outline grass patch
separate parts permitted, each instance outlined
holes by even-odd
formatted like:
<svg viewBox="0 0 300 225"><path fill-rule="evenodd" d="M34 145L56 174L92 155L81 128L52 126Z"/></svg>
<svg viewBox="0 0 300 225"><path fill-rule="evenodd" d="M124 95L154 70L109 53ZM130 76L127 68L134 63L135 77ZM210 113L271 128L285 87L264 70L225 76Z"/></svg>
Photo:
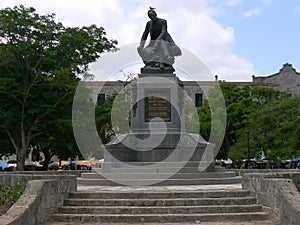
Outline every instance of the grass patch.
<svg viewBox="0 0 300 225"><path fill-rule="evenodd" d="M18 184L14 185L0 185L0 204L4 206L5 207L11 207L19 198L24 192L26 185Z"/></svg>

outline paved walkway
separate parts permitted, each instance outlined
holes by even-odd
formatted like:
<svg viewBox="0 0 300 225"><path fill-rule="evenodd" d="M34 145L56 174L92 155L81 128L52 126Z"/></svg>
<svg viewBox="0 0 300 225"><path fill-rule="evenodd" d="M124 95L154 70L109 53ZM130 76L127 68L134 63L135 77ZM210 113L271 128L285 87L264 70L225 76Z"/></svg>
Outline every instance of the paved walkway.
<svg viewBox="0 0 300 225"><path fill-rule="evenodd" d="M80 191L104 191L127 192L134 191L132 192L141 191L141 192L148 191L187 191L208 190L227 190L238 189L242 189L242 188L241 184L229 184L227 185L193 185L173 186L82 186L78 185L77 190Z"/></svg>

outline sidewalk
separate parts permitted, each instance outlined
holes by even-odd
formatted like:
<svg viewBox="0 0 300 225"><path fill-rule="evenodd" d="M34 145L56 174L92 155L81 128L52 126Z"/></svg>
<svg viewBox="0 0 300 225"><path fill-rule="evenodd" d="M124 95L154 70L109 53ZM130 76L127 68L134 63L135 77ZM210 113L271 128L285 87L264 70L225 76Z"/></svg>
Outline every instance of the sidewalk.
<svg viewBox="0 0 300 225"><path fill-rule="evenodd" d="M208 190L231 190L242 189L242 185L240 184L231 184L221 185L217 184L219 185L189 185L175 186L177 185L171 186L82 186L78 185L77 187L77 191L81 192L82 191L91 191L95 192L100 191L111 191L120 192L124 191L126 192L135 191L133 192L139 191L143 191L141 192L148 191L187 191Z"/></svg>

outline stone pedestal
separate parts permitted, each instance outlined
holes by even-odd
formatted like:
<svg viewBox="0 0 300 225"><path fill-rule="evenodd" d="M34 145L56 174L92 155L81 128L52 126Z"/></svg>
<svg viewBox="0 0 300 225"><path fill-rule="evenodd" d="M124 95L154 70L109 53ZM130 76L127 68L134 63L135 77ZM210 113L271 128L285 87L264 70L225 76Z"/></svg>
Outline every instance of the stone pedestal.
<svg viewBox="0 0 300 225"><path fill-rule="evenodd" d="M182 83L173 73L150 73L144 70L139 77L140 78L132 82L131 93L130 133L117 136L110 143L105 146L106 150L104 156L105 165L104 170L108 173L112 167L119 168L126 165L133 165L138 162L147 165L158 163L165 166L177 163L181 165L187 164L192 165L188 162L197 162L192 164L198 172L205 171L214 171L214 153L215 145L204 140L199 134L187 133L185 129L184 112L184 88Z"/></svg>
<svg viewBox="0 0 300 225"><path fill-rule="evenodd" d="M184 124L184 118L183 111L184 107L183 92L183 83L173 74L161 74L141 74L139 78L132 83L131 102L132 107L131 114L131 132L136 133L147 133L151 130L153 132L157 132L161 131L165 133L172 133L176 132L178 133L185 131Z"/></svg>

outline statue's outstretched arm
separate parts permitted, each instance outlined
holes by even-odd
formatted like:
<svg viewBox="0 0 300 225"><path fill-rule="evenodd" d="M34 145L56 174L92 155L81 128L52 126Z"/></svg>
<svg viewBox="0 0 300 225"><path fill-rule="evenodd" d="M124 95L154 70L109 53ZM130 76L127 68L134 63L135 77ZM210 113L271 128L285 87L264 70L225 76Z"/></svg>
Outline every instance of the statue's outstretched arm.
<svg viewBox="0 0 300 225"><path fill-rule="evenodd" d="M149 33L149 23L147 23L145 29L141 38L140 45L141 48L143 48L148 37Z"/></svg>

